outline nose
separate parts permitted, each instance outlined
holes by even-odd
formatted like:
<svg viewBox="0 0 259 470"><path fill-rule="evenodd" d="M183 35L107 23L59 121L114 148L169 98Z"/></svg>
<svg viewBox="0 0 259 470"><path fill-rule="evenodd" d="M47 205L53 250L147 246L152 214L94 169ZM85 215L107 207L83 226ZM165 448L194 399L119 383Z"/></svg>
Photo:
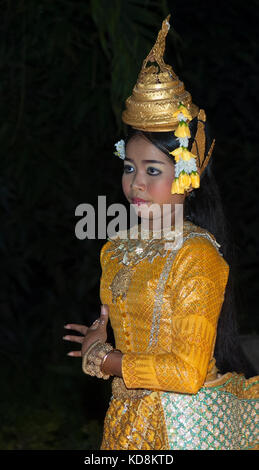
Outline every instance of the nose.
<svg viewBox="0 0 259 470"><path fill-rule="evenodd" d="M139 174L138 174L134 176L131 183L131 187L134 191L136 189L139 190L144 190L146 186L146 183L144 177Z"/></svg>

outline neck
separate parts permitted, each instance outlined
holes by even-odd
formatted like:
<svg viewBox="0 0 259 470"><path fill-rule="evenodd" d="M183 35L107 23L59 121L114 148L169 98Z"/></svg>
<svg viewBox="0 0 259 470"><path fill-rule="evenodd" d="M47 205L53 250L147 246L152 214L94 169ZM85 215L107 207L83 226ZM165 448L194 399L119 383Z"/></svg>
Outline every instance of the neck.
<svg viewBox="0 0 259 470"><path fill-rule="evenodd" d="M173 214L172 219L171 217L169 221L164 221L162 217L162 219L146 220L148 219L142 220L141 219L141 223L138 226L139 228L144 230L145 231L160 232L171 230L175 230L175 218Z"/></svg>

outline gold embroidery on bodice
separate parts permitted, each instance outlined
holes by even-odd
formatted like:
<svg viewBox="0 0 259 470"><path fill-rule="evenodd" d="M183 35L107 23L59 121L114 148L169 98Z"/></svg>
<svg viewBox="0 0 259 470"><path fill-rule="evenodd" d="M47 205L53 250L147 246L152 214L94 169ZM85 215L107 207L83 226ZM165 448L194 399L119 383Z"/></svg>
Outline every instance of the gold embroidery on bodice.
<svg viewBox="0 0 259 470"><path fill-rule="evenodd" d="M142 231L148 238L140 238L141 233L138 229L138 238L132 239L130 237L130 230L129 228L125 234L127 238L120 238L116 239L108 238L112 243L111 247L107 249L107 252L111 252L111 259L117 259L122 268L117 272L113 279L109 288L112 292L112 301L114 304L119 296L123 300L125 300L130 284L133 272L137 264L145 259L152 263L157 256L165 257L168 253L168 248L166 248L166 244L176 237L182 236L184 241L194 236L203 236L210 240L219 252L219 245L211 234L206 231L206 230L196 226L188 221L184 221L183 232L175 231L172 228L170 233L160 238L153 238L153 232L155 235L158 231L146 230ZM178 251L178 245L175 251Z"/></svg>
<svg viewBox="0 0 259 470"><path fill-rule="evenodd" d="M116 273L110 286L110 288L112 292L112 303L116 303L117 298L120 297L124 300L125 300L131 280L133 272L132 267L128 265L123 267Z"/></svg>

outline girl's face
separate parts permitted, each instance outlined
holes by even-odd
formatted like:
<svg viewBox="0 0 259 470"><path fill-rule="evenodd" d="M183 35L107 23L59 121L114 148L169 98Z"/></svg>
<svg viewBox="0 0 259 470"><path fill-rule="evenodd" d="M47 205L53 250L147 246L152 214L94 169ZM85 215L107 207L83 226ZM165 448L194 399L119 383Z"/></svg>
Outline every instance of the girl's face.
<svg viewBox="0 0 259 470"><path fill-rule="evenodd" d="M133 205L134 209L140 218L149 220L149 227L153 224L152 220L161 219L161 225L164 220L169 220L169 224L165 223L165 227L174 225L175 221L174 217L175 213L175 204L183 204L185 199L186 193L182 194L171 194L171 188L174 177L174 165L164 153L157 148L147 139L141 135L136 135L131 138L127 144L126 149L126 157L124 160L124 170L122 178L122 187L126 198ZM156 203L158 205L153 212L147 208ZM138 198L144 200L145 204L137 203L133 198ZM163 204L170 204L165 208L163 213Z"/></svg>

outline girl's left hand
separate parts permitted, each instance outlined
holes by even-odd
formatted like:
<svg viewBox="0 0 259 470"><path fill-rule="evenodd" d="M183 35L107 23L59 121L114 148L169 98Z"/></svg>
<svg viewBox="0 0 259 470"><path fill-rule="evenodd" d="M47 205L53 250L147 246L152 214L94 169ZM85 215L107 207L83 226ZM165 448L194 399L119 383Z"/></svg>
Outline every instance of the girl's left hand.
<svg viewBox="0 0 259 470"><path fill-rule="evenodd" d="M63 328L73 329L81 333L84 336L73 336L67 335L62 338L66 340L76 342L82 344L81 350L72 351L67 354L74 357L82 357L91 344L98 340L106 343L107 337L107 326L109 315L109 306L105 304L101 306L101 314L99 318L93 322L93 324L89 328L84 325L76 324L68 324Z"/></svg>

